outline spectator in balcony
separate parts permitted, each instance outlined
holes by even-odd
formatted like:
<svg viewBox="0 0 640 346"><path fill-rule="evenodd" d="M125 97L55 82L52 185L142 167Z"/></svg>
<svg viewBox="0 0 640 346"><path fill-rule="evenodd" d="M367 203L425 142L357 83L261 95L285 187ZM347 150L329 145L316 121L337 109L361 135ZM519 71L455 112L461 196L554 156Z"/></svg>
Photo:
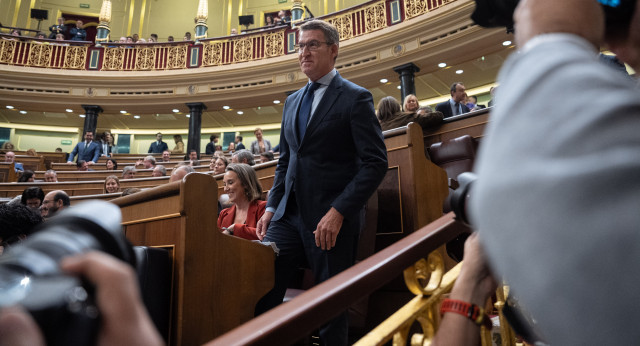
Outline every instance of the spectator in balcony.
<svg viewBox="0 0 640 346"><path fill-rule="evenodd" d="M442 112L445 119L451 117L463 114L469 112L470 110L464 103L466 96L466 90L464 85L460 82L456 82L451 85L450 91L451 97L448 101L440 102L436 107L436 111Z"/></svg>
<svg viewBox="0 0 640 346"><path fill-rule="evenodd" d="M148 153L161 153L166 150L168 150L168 146L167 143L163 142L162 139L162 133L158 132L156 135L156 141L152 143L151 144L149 148Z"/></svg>
<svg viewBox="0 0 640 346"><path fill-rule="evenodd" d="M120 192L120 183L118 178L114 175L109 175L111 176L106 177L104 185L104 193L115 193Z"/></svg>
<svg viewBox="0 0 640 346"><path fill-rule="evenodd" d="M428 128L442 123L443 117L442 113L437 112L422 114L407 111L403 112L401 111L400 106L397 100L390 96L388 96L380 100L378 104L377 116L383 130L387 130L404 126L411 122L416 122L423 128ZM414 106L409 102L409 109L414 109ZM412 95L408 95L406 99Z"/></svg>
<svg viewBox="0 0 640 346"><path fill-rule="evenodd" d="M63 17L59 17L57 20L57 24L53 25L49 27L50 32L49 39L56 39L58 34L62 34L63 39L64 41L64 36L66 35L68 30L64 22L65 19Z"/></svg>
<svg viewBox="0 0 640 346"><path fill-rule="evenodd" d="M47 170L44 175L44 181L47 182L58 182L57 178L57 174L55 170L49 169L51 170Z"/></svg>
<svg viewBox="0 0 640 346"><path fill-rule="evenodd" d="M57 34L55 38L55 40L59 42L60 41L65 41L65 36L62 34ZM63 44L57 43L52 43L52 44L60 46L67 46L70 44L64 43Z"/></svg>
<svg viewBox="0 0 640 346"><path fill-rule="evenodd" d="M269 15L268 14L265 18L265 25L266 27L270 27L275 26L275 23L273 17Z"/></svg>
<svg viewBox="0 0 640 346"><path fill-rule="evenodd" d="M158 35L154 33L152 33L149 38L148 42L151 43L157 43L158 41Z"/></svg>
<svg viewBox="0 0 640 346"><path fill-rule="evenodd" d="M138 42L140 39L138 34L136 33L134 33L132 37L133 44L134 43L138 43Z"/></svg>
<svg viewBox="0 0 640 346"><path fill-rule="evenodd" d="M190 32L187 32L184 34L183 41L191 41L192 37Z"/></svg>
<svg viewBox="0 0 640 346"><path fill-rule="evenodd" d="M289 20L288 19L284 10L281 10L278 12L278 16L275 20L275 24L278 25L286 25Z"/></svg>
<svg viewBox="0 0 640 346"><path fill-rule="evenodd" d="M238 33L236 28L232 28L230 34L231 36L238 35Z"/></svg>
<svg viewBox="0 0 640 346"><path fill-rule="evenodd" d="M142 38L139 38L137 42L135 43L146 43L146 40Z"/></svg>
<svg viewBox="0 0 640 346"><path fill-rule="evenodd" d="M152 177L159 177L166 176L167 173L166 168L165 166L161 165L156 165L152 173Z"/></svg>
<svg viewBox="0 0 640 346"><path fill-rule="evenodd" d="M127 37L124 36L120 37L120 38L118 42L121 43L127 43Z"/></svg>
<svg viewBox="0 0 640 346"><path fill-rule="evenodd" d="M174 135L173 137L175 144L174 148L171 151L171 153L181 154L184 153L184 144L181 135Z"/></svg>
<svg viewBox="0 0 640 346"><path fill-rule="evenodd" d="M477 97L472 95L467 98L467 102L466 104L468 108L472 111L479 110L485 108L485 106L483 105L479 105L477 102Z"/></svg>
<svg viewBox="0 0 640 346"><path fill-rule="evenodd" d="M37 39L46 39L47 37L46 33L42 32L38 32L36 36L34 37Z"/></svg>
<svg viewBox="0 0 640 346"><path fill-rule="evenodd" d="M116 160L111 158L109 158L106 162L106 170L115 170L119 169L117 167L118 165Z"/></svg>
<svg viewBox="0 0 640 346"><path fill-rule="evenodd" d="M133 37L131 36L127 36L126 39L126 43L134 43Z"/></svg>
<svg viewBox="0 0 640 346"><path fill-rule="evenodd" d="M170 42L174 42L174 37L172 36L168 36L167 41Z"/></svg>
<svg viewBox="0 0 640 346"><path fill-rule="evenodd" d="M417 98L414 94L410 94L405 97L403 105L403 110L406 112L417 112L420 106Z"/></svg>
<svg viewBox="0 0 640 346"><path fill-rule="evenodd" d="M23 164L21 163L15 162L15 153L11 151L10 151L5 154L5 162L10 163L14 163L15 172L20 172L24 171ZM9 142L5 143L6 144Z"/></svg>
<svg viewBox="0 0 640 346"><path fill-rule="evenodd" d="M206 145L205 152L206 155L212 155L215 151L215 147L217 144L219 139L219 135L215 134L212 134L210 137L210 142Z"/></svg>
<svg viewBox="0 0 640 346"><path fill-rule="evenodd" d="M124 179L134 179L137 172L137 171L134 166L126 166L125 168L124 166L122 177Z"/></svg>
<svg viewBox="0 0 640 346"><path fill-rule="evenodd" d="M263 152L270 151L271 151L272 147L270 141L263 138L263 132L261 128L257 128L254 130L254 134L256 137L256 141L253 141L250 147L251 153L257 155Z"/></svg>
<svg viewBox="0 0 640 346"><path fill-rule="evenodd" d="M85 41L87 34L85 29L83 29L83 21L81 20L77 20L76 23L76 27L70 30L71 40L76 41Z"/></svg>
<svg viewBox="0 0 640 346"><path fill-rule="evenodd" d="M35 175L34 171L30 170L25 170L20 176L18 180L19 184L21 182L34 182L35 180Z"/></svg>
<svg viewBox="0 0 640 346"><path fill-rule="evenodd" d="M215 175L220 174L224 174L225 170L229 163L226 157L223 156L219 157L215 157L215 156L211 159L210 166L210 171L213 171Z"/></svg>

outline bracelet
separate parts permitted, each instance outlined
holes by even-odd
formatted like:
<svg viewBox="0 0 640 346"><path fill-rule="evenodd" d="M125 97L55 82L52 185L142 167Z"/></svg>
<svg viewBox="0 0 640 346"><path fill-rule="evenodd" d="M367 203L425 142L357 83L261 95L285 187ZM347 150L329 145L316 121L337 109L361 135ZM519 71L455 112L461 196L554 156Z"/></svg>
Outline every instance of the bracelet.
<svg viewBox="0 0 640 346"><path fill-rule="evenodd" d="M484 309L474 304L468 303L463 301L451 299L445 299L441 306L441 315L447 312L451 312L459 314L468 318L472 321L477 325L480 326L484 325L486 328L491 329L492 327L492 323L489 317L485 312Z"/></svg>

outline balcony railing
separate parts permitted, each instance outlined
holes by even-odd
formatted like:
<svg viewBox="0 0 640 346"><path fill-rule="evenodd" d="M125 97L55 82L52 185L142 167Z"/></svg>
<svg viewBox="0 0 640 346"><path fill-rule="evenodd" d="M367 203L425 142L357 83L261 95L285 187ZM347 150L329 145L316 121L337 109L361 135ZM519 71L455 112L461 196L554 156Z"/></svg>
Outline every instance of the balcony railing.
<svg viewBox="0 0 640 346"><path fill-rule="evenodd" d="M136 44L108 43L102 46L93 46L91 42L41 40L0 34L0 64L59 69L80 69L104 71L142 71L198 68L240 63L271 58L295 53L298 29L288 26L281 26L240 35L207 39L196 42L190 41ZM439 8L457 0L375 0L321 17L336 26L342 41L368 34L400 23Z"/></svg>

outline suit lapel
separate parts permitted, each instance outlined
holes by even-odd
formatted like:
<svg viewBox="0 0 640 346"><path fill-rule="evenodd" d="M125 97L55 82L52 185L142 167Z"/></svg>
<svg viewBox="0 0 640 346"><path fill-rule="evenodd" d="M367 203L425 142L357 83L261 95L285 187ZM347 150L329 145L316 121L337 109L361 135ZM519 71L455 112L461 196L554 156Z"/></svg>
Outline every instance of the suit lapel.
<svg viewBox="0 0 640 346"><path fill-rule="evenodd" d="M342 78L337 72L330 84L327 88L315 111L312 115L311 119L307 127L305 138L309 137L322 121L337 100L342 91L341 89L342 85Z"/></svg>
<svg viewBox="0 0 640 346"><path fill-rule="evenodd" d="M306 85L304 88L300 90L301 91L297 93L292 100L292 105L294 105L294 115L293 113L292 121L290 125L294 133L295 141L296 139L296 143L299 147L301 141L300 139L300 135L298 132L297 126L298 122L298 117L299 109L301 105L302 97L304 95L304 91L302 91L306 89Z"/></svg>

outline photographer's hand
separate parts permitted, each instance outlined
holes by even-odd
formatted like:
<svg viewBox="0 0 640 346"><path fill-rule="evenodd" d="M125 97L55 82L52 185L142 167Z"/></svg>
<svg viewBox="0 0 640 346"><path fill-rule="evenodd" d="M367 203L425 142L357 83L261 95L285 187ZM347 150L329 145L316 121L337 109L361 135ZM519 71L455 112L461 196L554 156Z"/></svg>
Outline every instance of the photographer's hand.
<svg viewBox="0 0 640 346"><path fill-rule="evenodd" d="M95 285L97 302L102 316L102 323L98 340L98 345L121 345L125 344L140 345L162 345L163 341L150 319L142 303L135 273L131 267L111 256L96 251L64 259L61 263L61 268L66 271L84 277Z"/></svg>
<svg viewBox="0 0 640 346"><path fill-rule="evenodd" d="M42 333L39 330L35 322L27 312L20 307L11 307L9 308L5 308L0 311L0 346L34 346L45 345Z"/></svg>

